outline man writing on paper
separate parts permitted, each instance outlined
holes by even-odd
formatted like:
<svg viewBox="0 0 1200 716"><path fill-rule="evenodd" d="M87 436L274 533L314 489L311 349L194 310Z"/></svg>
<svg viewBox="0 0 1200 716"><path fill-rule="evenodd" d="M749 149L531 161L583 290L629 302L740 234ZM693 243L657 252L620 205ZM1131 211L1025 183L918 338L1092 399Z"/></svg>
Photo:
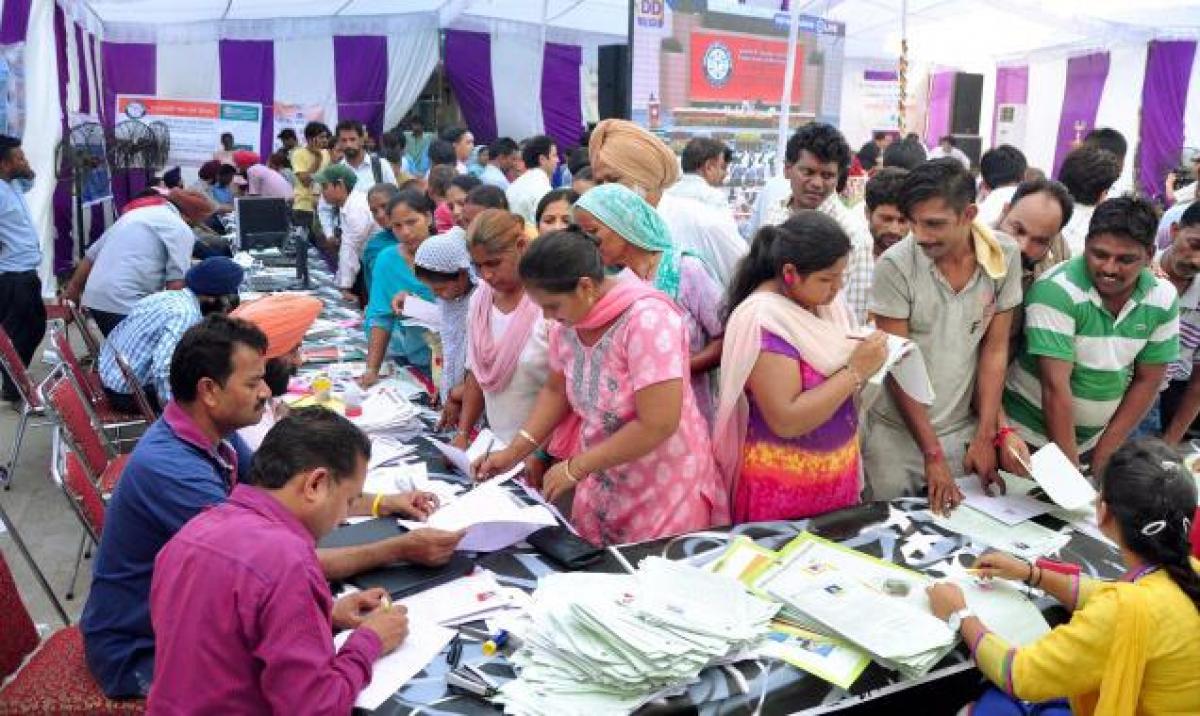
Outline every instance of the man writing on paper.
<svg viewBox="0 0 1200 716"><path fill-rule="evenodd" d="M900 207L909 220L912 233L885 252L874 269L874 293L870 308L880 330L913 340L922 350L936 398L928 409L889 380L889 390L869 412L863 450L870 499L885 500L927 489L931 511L944 514L963 500L954 478L969 473L978 474L986 490L993 482L1003 486L996 467L1019 472L1017 455L1024 459L1025 445L1006 429L1000 406L1012 311L1021 302L1019 249L1011 239L976 222L974 177L956 159L945 158L922 164L908 174L899 194Z"/></svg>
<svg viewBox="0 0 1200 716"><path fill-rule="evenodd" d="M1091 464L1094 474L1101 474L1109 458L1148 412L1162 384L1167 365L1176 359L1179 351L1177 292L1168 280L1155 277L1148 267L1153 254L1157 217L1153 206L1146 200L1124 197L1105 201L1095 208L1084 244L1084 254L1054 268L1034 283L1025 300L1025 347L1008 372L1003 406L1022 437L1036 447L1054 441L1077 466L1082 452L1092 450Z"/></svg>
<svg viewBox="0 0 1200 716"><path fill-rule="evenodd" d="M382 588L357 592L334 602L315 549L316 541L333 530L348 514L349 506L361 496L370 450L369 439L345 418L322 408L306 408L286 417L270 431L255 457L246 482L235 486L228 500L191 520L167 543L157 559L150 596L158 675L150 692L149 710L167 713L350 713L359 692L369 683L374 660L401 644L409 628L405 607L390 608ZM330 635L334 622L356 629L336 653Z"/></svg>
<svg viewBox="0 0 1200 716"><path fill-rule="evenodd" d="M185 523L210 506L224 502L238 481L248 473L249 450L235 432L260 420L269 391L263 379L268 340L260 330L248 322L214 314L185 333L176 348L169 368L173 400L165 406L163 416L145 432L127 463L106 510L106 520L95 563L91 590L81 620L87 663L106 695L115 698L146 695L154 676L154 638L148 604L155 559L162 547ZM325 578L338 579L400 560L440 565L449 559L463 534L427 529L366 545L318 551ZM384 495L364 495L351 506L351 513L381 515L385 506ZM423 520L429 510L400 510L396 513Z"/></svg>

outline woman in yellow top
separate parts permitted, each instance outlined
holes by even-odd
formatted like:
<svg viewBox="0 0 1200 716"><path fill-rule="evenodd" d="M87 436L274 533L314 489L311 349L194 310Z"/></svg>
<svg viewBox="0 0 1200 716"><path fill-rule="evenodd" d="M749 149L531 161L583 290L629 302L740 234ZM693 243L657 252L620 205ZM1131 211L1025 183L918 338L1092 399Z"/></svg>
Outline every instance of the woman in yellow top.
<svg viewBox="0 0 1200 716"><path fill-rule="evenodd" d="M933 612L959 628L981 671L1004 691L988 691L970 712L975 716L1039 713L1109 716L1200 714L1200 579L1195 562L1190 561L1188 536L1197 504L1197 486L1176 453L1158 440L1144 440L1126 444L1114 454L1101 479L1097 516L1101 531L1119 547L1127 572L1115 584L1047 570L1001 553L983 555L976 565L984 576L1023 580L1056 598L1073 611L1072 619L1032 644L1018 648L1007 643L967 610L962 591L945 582L929 589ZM1024 704L1056 698L1070 701L1057 706Z"/></svg>

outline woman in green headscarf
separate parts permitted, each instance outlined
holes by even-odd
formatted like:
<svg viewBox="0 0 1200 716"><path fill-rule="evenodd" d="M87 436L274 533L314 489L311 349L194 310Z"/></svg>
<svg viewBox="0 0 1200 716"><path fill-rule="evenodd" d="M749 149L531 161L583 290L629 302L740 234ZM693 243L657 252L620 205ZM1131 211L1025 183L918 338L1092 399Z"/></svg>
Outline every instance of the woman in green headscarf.
<svg viewBox="0 0 1200 716"><path fill-rule="evenodd" d="M692 384L698 407L711 424L714 406L708 373L719 364L724 330L721 319L722 289L702 259L675 246L664 222L653 207L633 191L619 184L610 183L595 187L583 195L573 208L573 217L581 228L599 238L599 250L607 267L624 267L626 273L649 283L668 295L684 310L690 338Z"/></svg>

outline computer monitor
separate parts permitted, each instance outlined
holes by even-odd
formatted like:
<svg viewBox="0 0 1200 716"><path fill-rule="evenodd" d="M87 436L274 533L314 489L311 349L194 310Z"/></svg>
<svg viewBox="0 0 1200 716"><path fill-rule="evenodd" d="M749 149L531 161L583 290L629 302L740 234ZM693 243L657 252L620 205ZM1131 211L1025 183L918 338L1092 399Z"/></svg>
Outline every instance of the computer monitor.
<svg viewBox="0 0 1200 716"><path fill-rule="evenodd" d="M235 201L235 209L240 250L246 251L280 247L289 234L291 227L289 207L284 199L267 197L238 197Z"/></svg>

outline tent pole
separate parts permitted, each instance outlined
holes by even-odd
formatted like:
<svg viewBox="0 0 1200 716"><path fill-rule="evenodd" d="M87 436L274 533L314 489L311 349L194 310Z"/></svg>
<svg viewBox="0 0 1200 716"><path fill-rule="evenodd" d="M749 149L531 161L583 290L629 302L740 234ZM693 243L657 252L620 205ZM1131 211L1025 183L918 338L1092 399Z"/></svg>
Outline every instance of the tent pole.
<svg viewBox="0 0 1200 716"><path fill-rule="evenodd" d="M794 79L800 10L798 0L793 0L789 4L789 25L788 48L783 90L780 103L775 173L782 176L784 169L783 165L790 124L790 112Z"/></svg>
<svg viewBox="0 0 1200 716"><path fill-rule="evenodd" d="M907 22L908 0L902 0L901 7L901 28L900 55L898 65L898 130L902 137L906 132L906 118L905 113L906 109L907 89L908 55Z"/></svg>

